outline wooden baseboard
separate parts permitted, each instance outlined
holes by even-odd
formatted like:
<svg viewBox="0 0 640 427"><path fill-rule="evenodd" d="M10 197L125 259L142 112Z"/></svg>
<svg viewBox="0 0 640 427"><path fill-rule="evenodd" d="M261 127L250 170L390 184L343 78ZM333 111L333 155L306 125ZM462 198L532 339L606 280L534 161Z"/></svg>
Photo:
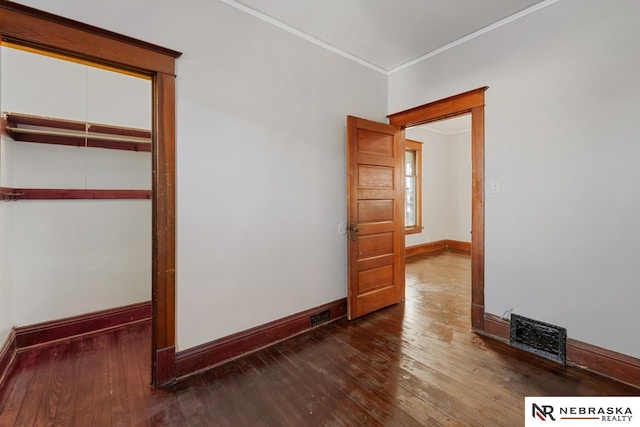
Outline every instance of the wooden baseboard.
<svg viewBox="0 0 640 427"><path fill-rule="evenodd" d="M447 248L451 249L455 249L470 252L471 250L471 242L452 240L446 239L448 240L445 240Z"/></svg>
<svg viewBox="0 0 640 427"><path fill-rule="evenodd" d="M150 319L152 313L151 302L145 302L99 311L63 319L15 328L15 337L17 349L38 345L83 334L90 333Z"/></svg>
<svg viewBox="0 0 640 427"><path fill-rule="evenodd" d="M635 387L640 388L640 359L569 338L567 339L566 354L567 364L610 378ZM510 337L510 321L491 314L484 314L484 330L478 332L508 344Z"/></svg>
<svg viewBox="0 0 640 427"><path fill-rule="evenodd" d="M569 364L613 379L635 387L640 388L640 359L595 346L573 339L567 339L567 360Z"/></svg>
<svg viewBox="0 0 640 427"><path fill-rule="evenodd" d="M510 336L510 321L501 318L495 315L489 314L484 314L484 334L501 341L509 344Z"/></svg>
<svg viewBox="0 0 640 427"><path fill-rule="evenodd" d="M444 239L417 245L409 246L405 248L405 257L423 254L433 252L439 251L445 249L454 249L466 251L471 252L471 243L469 242L458 241L454 240Z"/></svg>
<svg viewBox="0 0 640 427"><path fill-rule="evenodd" d="M2 385L4 380L8 375L11 367L12 367L17 351L15 336L15 331L12 329L9 334L5 341L0 349L0 388Z"/></svg>
<svg viewBox="0 0 640 427"><path fill-rule="evenodd" d="M326 304L256 327L213 341L177 353L175 360L175 377L180 380L194 374L211 368L257 350L274 344L280 341L311 329L310 316L328 310L330 311L329 320L331 321L346 315L347 302L345 298Z"/></svg>
<svg viewBox="0 0 640 427"><path fill-rule="evenodd" d="M431 242L412 246L405 247L405 256L407 257L441 250L446 249L446 240L440 240Z"/></svg>
<svg viewBox="0 0 640 427"><path fill-rule="evenodd" d="M175 346L171 346L156 350L155 365L153 368L153 385L156 387L160 387L172 384L175 379L175 373L176 357Z"/></svg>

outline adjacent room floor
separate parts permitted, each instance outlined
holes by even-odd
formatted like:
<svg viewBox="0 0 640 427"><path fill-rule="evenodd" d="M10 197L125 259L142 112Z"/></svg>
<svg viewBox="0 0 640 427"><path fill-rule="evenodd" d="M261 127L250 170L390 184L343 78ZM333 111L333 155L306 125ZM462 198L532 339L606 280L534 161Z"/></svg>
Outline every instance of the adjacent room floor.
<svg viewBox="0 0 640 427"><path fill-rule="evenodd" d="M0 426L44 425L105 426L367 426L516 426L524 424L524 395L638 395L640 390L573 368L567 368L515 350L501 343L470 332L470 259L467 253L449 251L434 255L422 255L407 259L407 294L405 303L385 309L351 322L342 319L201 374L163 390L150 391L150 324L146 322L34 349L20 354L17 361L18 369L9 377L0 393Z"/></svg>

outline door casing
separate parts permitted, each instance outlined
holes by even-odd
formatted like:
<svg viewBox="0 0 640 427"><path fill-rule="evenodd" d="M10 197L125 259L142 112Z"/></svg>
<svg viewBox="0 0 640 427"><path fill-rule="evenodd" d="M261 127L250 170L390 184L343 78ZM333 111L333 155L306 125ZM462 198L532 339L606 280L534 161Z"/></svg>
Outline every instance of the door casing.
<svg viewBox="0 0 640 427"><path fill-rule="evenodd" d="M472 217L471 262L472 278L471 291L471 319L472 329L479 332L485 332L484 275L484 184L485 180L484 165L484 108L485 102L484 93L489 88L485 86L420 106L388 115L389 123L404 129L408 127L436 121L471 113L472 123L471 135L472 173Z"/></svg>

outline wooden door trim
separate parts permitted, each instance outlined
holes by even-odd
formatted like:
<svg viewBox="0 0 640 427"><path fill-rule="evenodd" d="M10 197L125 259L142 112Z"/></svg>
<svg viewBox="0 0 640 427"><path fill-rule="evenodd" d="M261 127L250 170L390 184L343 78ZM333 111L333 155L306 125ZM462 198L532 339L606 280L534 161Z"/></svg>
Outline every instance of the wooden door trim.
<svg viewBox="0 0 640 427"><path fill-rule="evenodd" d="M92 62L145 73L156 72L174 74L175 59L182 54L176 51L93 26L16 3L4 0L0 0L0 24L3 40L26 46L49 50Z"/></svg>
<svg viewBox="0 0 640 427"><path fill-rule="evenodd" d="M484 93L489 88L485 86L420 106L388 115L389 123L404 128L470 113L472 118L471 140L472 164L472 239L471 243L472 283L471 322L473 330L484 331L484 316L485 312L484 297L484 157Z"/></svg>
<svg viewBox="0 0 640 427"><path fill-rule="evenodd" d="M63 54L98 64L134 71L151 76L153 97L152 159L153 164L152 195L152 303L153 307L152 370L152 384L156 386L172 382L174 378L175 349L175 75L175 61L182 53L155 45L5 0L0 0L0 34L2 40Z"/></svg>

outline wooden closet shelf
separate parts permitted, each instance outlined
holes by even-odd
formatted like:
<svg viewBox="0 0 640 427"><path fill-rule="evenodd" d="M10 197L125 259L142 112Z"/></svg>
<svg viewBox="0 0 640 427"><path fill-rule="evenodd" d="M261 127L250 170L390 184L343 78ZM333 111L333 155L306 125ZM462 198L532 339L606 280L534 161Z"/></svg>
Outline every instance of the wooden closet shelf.
<svg viewBox="0 0 640 427"><path fill-rule="evenodd" d="M17 141L54 144L73 146L151 152L151 130L122 127L103 124L85 122L15 113L5 112L2 119L2 132L11 138Z"/></svg>

